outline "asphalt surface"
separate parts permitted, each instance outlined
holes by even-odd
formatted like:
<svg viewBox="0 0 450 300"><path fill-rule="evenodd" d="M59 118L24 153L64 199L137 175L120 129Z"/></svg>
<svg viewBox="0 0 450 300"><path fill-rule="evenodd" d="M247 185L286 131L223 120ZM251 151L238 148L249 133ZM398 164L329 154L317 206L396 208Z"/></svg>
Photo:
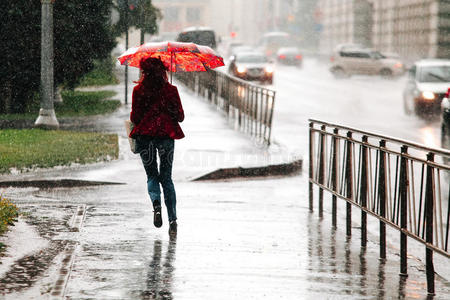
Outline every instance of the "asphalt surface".
<svg viewBox="0 0 450 300"><path fill-rule="evenodd" d="M307 171L293 176L199 182L192 179L216 169L231 167L253 167L298 159L303 153L290 153L287 147L277 143L269 149L255 143L244 134L233 130L219 111L180 86L180 92L187 118L181 125L187 137L175 143L174 181L177 194L179 224L177 237L171 239L168 234L167 215L163 209L163 227L158 229L152 226L152 208L147 194L145 173L139 158L128 150L123 124L130 110L129 105L108 116L86 120L78 128L118 133L120 138L120 158L113 162L36 171L31 173L0 176L0 181L69 179L122 184L54 188L18 187L2 188L4 195L14 200L25 214L14 229L3 239L10 247L0 266L0 291L5 299L47 299L52 297L70 299L345 299L427 299L423 261L411 255L409 261L409 278L399 277L399 258L396 245L390 243L386 262L378 259L378 238L369 231L368 247L361 250L358 229L358 218L354 218L354 235L348 239L345 235L343 202L340 206L337 229L332 229L329 204L326 200L323 218L308 209ZM450 283L439 277L436 282L437 299L449 299ZM121 99L123 86L111 87L118 90Z"/></svg>

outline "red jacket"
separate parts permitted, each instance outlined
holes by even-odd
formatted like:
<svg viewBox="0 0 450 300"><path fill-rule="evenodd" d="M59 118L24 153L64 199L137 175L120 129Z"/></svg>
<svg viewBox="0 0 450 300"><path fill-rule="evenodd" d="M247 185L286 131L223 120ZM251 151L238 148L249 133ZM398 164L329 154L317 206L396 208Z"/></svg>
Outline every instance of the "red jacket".
<svg viewBox="0 0 450 300"><path fill-rule="evenodd" d="M185 136L178 122L184 121L184 113L177 88L167 82L160 90L155 91L141 83L134 87L132 98L132 110L130 116L130 120L134 123L134 127L129 136L134 137L137 135L146 135L156 137L168 137L174 139L180 139Z"/></svg>

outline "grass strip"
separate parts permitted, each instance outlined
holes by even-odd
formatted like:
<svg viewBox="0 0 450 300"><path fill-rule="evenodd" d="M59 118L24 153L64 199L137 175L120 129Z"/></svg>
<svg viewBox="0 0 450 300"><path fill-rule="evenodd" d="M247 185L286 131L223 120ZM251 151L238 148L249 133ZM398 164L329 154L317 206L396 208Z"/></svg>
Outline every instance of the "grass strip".
<svg viewBox="0 0 450 300"><path fill-rule="evenodd" d="M121 104L119 100L107 100L114 97L117 93L113 91L63 91L61 95L63 99L63 103L55 103L55 111L57 118L70 117L78 117L83 116L107 114L115 111ZM34 120L37 118L40 106L38 102L30 104L29 113L21 114L0 114L0 120Z"/></svg>
<svg viewBox="0 0 450 300"><path fill-rule="evenodd" d="M9 173L11 168L14 168L21 171L36 168L45 168L68 165L75 163L83 164L101 161L106 161L118 158L118 138L116 134L107 134L87 132L81 132L54 130L28 129L19 130L13 129L0 130L0 173Z"/></svg>

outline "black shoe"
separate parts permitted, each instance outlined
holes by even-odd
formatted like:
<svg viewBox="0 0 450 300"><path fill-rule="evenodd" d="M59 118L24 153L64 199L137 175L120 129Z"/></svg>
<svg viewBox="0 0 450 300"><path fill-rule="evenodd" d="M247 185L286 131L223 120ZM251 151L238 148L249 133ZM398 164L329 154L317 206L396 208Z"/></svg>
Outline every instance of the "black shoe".
<svg viewBox="0 0 450 300"><path fill-rule="evenodd" d="M160 228L162 225L162 219L161 210L161 206L156 206L154 209L154 218L153 222L155 227Z"/></svg>
<svg viewBox="0 0 450 300"><path fill-rule="evenodd" d="M175 236L177 233L177 222L175 221L171 221L169 227L169 235L171 236Z"/></svg>

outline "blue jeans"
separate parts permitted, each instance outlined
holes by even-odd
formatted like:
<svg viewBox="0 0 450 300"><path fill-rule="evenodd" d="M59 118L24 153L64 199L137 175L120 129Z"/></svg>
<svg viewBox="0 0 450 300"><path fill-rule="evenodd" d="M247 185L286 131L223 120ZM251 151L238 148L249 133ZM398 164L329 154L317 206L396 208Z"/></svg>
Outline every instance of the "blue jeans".
<svg viewBox="0 0 450 300"><path fill-rule="evenodd" d="M172 171L174 148L174 140L170 138L162 138L146 136L140 136L136 138L137 147L147 175L147 181L148 193L154 207L161 205L161 196L160 183L164 193L164 199L168 214L169 222L176 220L176 195L174 186L171 175L172 175ZM159 170L158 172L157 153L159 157Z"/></svg>

